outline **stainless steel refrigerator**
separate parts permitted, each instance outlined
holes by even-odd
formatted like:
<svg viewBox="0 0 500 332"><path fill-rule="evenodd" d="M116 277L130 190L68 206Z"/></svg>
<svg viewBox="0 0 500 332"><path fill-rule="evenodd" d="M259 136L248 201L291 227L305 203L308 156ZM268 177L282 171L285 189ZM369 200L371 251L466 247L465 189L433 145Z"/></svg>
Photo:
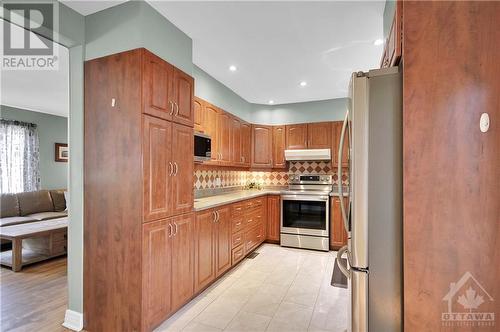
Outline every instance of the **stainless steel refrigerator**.
<svg viewBox="0 0 500 332"><path fill-rule="evenodd" d="M338 251L337 262L340 271L346 275L350 292L350 322L349 331L360 332L371 331L380 332L403 331L402 314L402 174L402 75L398 67L353 73L349 88L349 104L343 127L339 149L339 175L341 171L344 141L348 140L350 160L349 175L349 205L345 209L341 203L343 220L348 236L348 244ZM340 256L347 256L347 265L342 263ZM341 198L343 193L343 188L339 188Z"/></svg>

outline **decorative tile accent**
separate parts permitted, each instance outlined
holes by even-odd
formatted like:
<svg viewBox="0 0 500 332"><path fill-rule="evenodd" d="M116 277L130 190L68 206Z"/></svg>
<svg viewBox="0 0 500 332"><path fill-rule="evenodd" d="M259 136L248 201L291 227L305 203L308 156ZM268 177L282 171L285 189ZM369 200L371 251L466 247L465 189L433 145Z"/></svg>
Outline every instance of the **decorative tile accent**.
<svg viewBox="0 0 500 332"><path fill-rule="evenodd" d="M194 189L209 189L244 186L249 182L255 182L259 183L263 186L287 186L289 174L299 175L302 174L333 174L334 184L338 185L338 180L337 169L329 162L320 161L318 162L290 162L288 171L250 171L226 170L219 168L211 170L196 170L194 173ZM342 175L342 185L348 185L348 178L349 174L346 168ZM216 186L216 178L220 178L221 182L220 186Z"/></svg>

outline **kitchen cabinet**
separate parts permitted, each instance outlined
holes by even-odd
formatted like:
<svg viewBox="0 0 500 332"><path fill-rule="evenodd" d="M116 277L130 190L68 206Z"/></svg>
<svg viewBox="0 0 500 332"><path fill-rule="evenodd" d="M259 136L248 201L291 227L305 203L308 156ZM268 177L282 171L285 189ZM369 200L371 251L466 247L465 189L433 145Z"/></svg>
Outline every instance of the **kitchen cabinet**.
<svg viewBox="0 0 500 332"><path fill-rule="evenodd" d="M186 156L193 155L194 147L194 135L193 128L187 126L176 124L172 124L172 146L175 148L171 148L172 172L171 180L172 196L172 203L170 215L176 215L191 212L193 207L193 188L192 183L194 171L194 164L192 158L186 158Z"/></svg>
<svg viewBox="0 0 500 332"><path fill-rule="evenodd" d="M231 162L231 116L227 113L223 111L217 112L217 121L216 125L217 131L217 145L218 163L222 165L229 165Z"/></svg>
<svg viewBox="0 0 500 332"><path fill-rule="evenodd" d="M295 149L307 149L307 142L308 138L307 129L307 124L296 124L292 125L286 125L286 149L290 150Z"/></svg>
<svg viewBox="0 0 500 332"><path fill-rule="evenodd" d="M194 79L188 75L147 50L142 49L143 63L143 113L147 114L189 126L193 126L194 114L193 110L194 88Z"/></svg>
<svg viewBox="0 0 500 332"><path fill-rule="evenodd" d="M321 122L319 123L311 123L307 124L307 149L330 149L332 146L333 129L332 122Z"/></svg>
<svg viewBox="0 0 500 332"><path fill-rule="evenodd" d="M271 126L256 125L252 125L252 132L253 142L252 151L253 149L252 158L252 167L259 168L272 168L273 163L272 160L272 142L273 134Z"/></svg>
<svg viewBox="0 0 500 332"><path fill-rule="evenodd" d="M242 162L242 166L250 167L251 163L252 143L252 132L251 125L248 123L244 123L244 121L241 125L241 148Z"/></svg>
<svg viewBox="0 0 500 332"><path fill-rule="evenodd" d="M217 215L216 228L216 275L217 277L223 274L227 270L231 267L231 243L232 245L231 227L230 206L225 206L220 208L214 209Z"/></svg>
<svg viewBox="0 0 500 332"><path fill-rule="evenodd" d="M241 122L238 118L234 117L231 120L231 161L233 165L240 165L243 163L242 144L242 139Z"/></svg>
<svg viewBox="0 0 500 332"><path fill-rule="evenodd" d="M152 328L160 323L169 315L172 310L172 300L171 296L172 288L172 274L171 276L172 264L171 255L172 249L171 226L168 220L161 220L144 224L142 234L143 251L142 266L142 271L143 304L143 309L145 318L142 323L143 330L152 330Z"/></svg>
<svg viewBox="0 0 500 332"><path fill-rule="evenodd" d="M203 109L203 123L204 133L211 137L211 159L210 164L217 164L218 160L218 143L217 126L217 122L219 110L214 106L210 104L205 102Z"/></svg>
<svg viewBox="0 0 500 332"><path fill-rule="evenodd" d="M280 234L281 212L281 200L279 195L268 195L268 202L267 211L268 209L267 218L267 223L266 240L273 242L278 242L279 244L280 238Z"/></svg>
<svg viewBox="0 0 500 332"><path fill-rule="evenodd" d="M341 205L341 199L337 196L331 197L331 206L330 229L330 249L334 250L338 250L343 246L347 244L347 234L345 230L343 219L342 217L340 203ZM344 207L347 209L349 202L348 198L344 197L343 199Z"/></svg>
<svg viewBox="0 0 500 332"><path fill-rule="evenodd" d="M212 209L199 212L196 213L195 238L195 291L199 292L211 283L216 278L215 265L216 267L215 224L216 216L213 210Z"/></svg>
<svg viewBox="0 0 500 332"><path fill-rule="evenodd" d="M397 0L395 6L395 12L388 36L385 42L383 55L381 61L380 67L384 68L398 65L400 61L402 54L402 21L403 17L402 15L403 9L402 11L403 0Z"/></svg>
<svg viewBox="0 0 500 332"><path fill-rule="evenodd" d="M152 116L143 115L143 162L144 166L143 170L144 192L144 221L150 221L168 217L171 213L172 199L172 164L171 160L172 134L172 123Z"/></svg>
<svg viewBox="0 0 500 332"><path fill-rule="evenodd" d="M338 157L340 141L343 124L343 121L337 121L333 123L335 135L334 143L332 147L332 163L334 167L338 167ZM343 144L342 159L342 167L349 167L349 160L350 156L349 151L349 136L346 132Z"/></svg>
<svg viewBox="0 0 500 332"><path fill-rule="evenodd" d="M202 99L195 97L193 101L194 109L194 130L198 132L204 132L204 126L203 128L204 123L203 119L204 109L203 111L204 104L203 106L204 101Z"/></svg>
<svg viewBox="0 0 500 332"><path fill-rule="evenodd" d="M284 151L286 147L286 131L285 126L273 126L273 133L272 154L273 168L286 168L287 165L285 160Z"/></svg>

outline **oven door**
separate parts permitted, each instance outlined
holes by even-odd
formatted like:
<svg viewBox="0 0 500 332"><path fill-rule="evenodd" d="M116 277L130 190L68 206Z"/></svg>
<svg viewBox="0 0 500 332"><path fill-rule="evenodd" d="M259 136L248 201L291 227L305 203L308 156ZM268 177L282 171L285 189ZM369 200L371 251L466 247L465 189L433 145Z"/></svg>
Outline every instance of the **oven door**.
<svg viewBox="0 0 500 332"><path fill-rule="evenodd" d="M281 233L329 237L329 196L288 195L281 195Z"/></svg>

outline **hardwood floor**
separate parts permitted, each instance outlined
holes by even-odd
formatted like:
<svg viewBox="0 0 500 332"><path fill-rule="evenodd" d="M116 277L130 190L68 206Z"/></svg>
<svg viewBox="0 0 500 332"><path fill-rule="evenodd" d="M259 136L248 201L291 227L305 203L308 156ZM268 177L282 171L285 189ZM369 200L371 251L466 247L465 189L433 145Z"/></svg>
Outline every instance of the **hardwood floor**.
<svg viewBox="0 0 500 332"><path fill-rule="evenodd" d="M61 326L67 306L67 257L51 260L24 267L20 272L15 273L4 267L0 267L0 330L4 332L9 331L19 332L24 331L50 332L71 331Z"/></svg>

